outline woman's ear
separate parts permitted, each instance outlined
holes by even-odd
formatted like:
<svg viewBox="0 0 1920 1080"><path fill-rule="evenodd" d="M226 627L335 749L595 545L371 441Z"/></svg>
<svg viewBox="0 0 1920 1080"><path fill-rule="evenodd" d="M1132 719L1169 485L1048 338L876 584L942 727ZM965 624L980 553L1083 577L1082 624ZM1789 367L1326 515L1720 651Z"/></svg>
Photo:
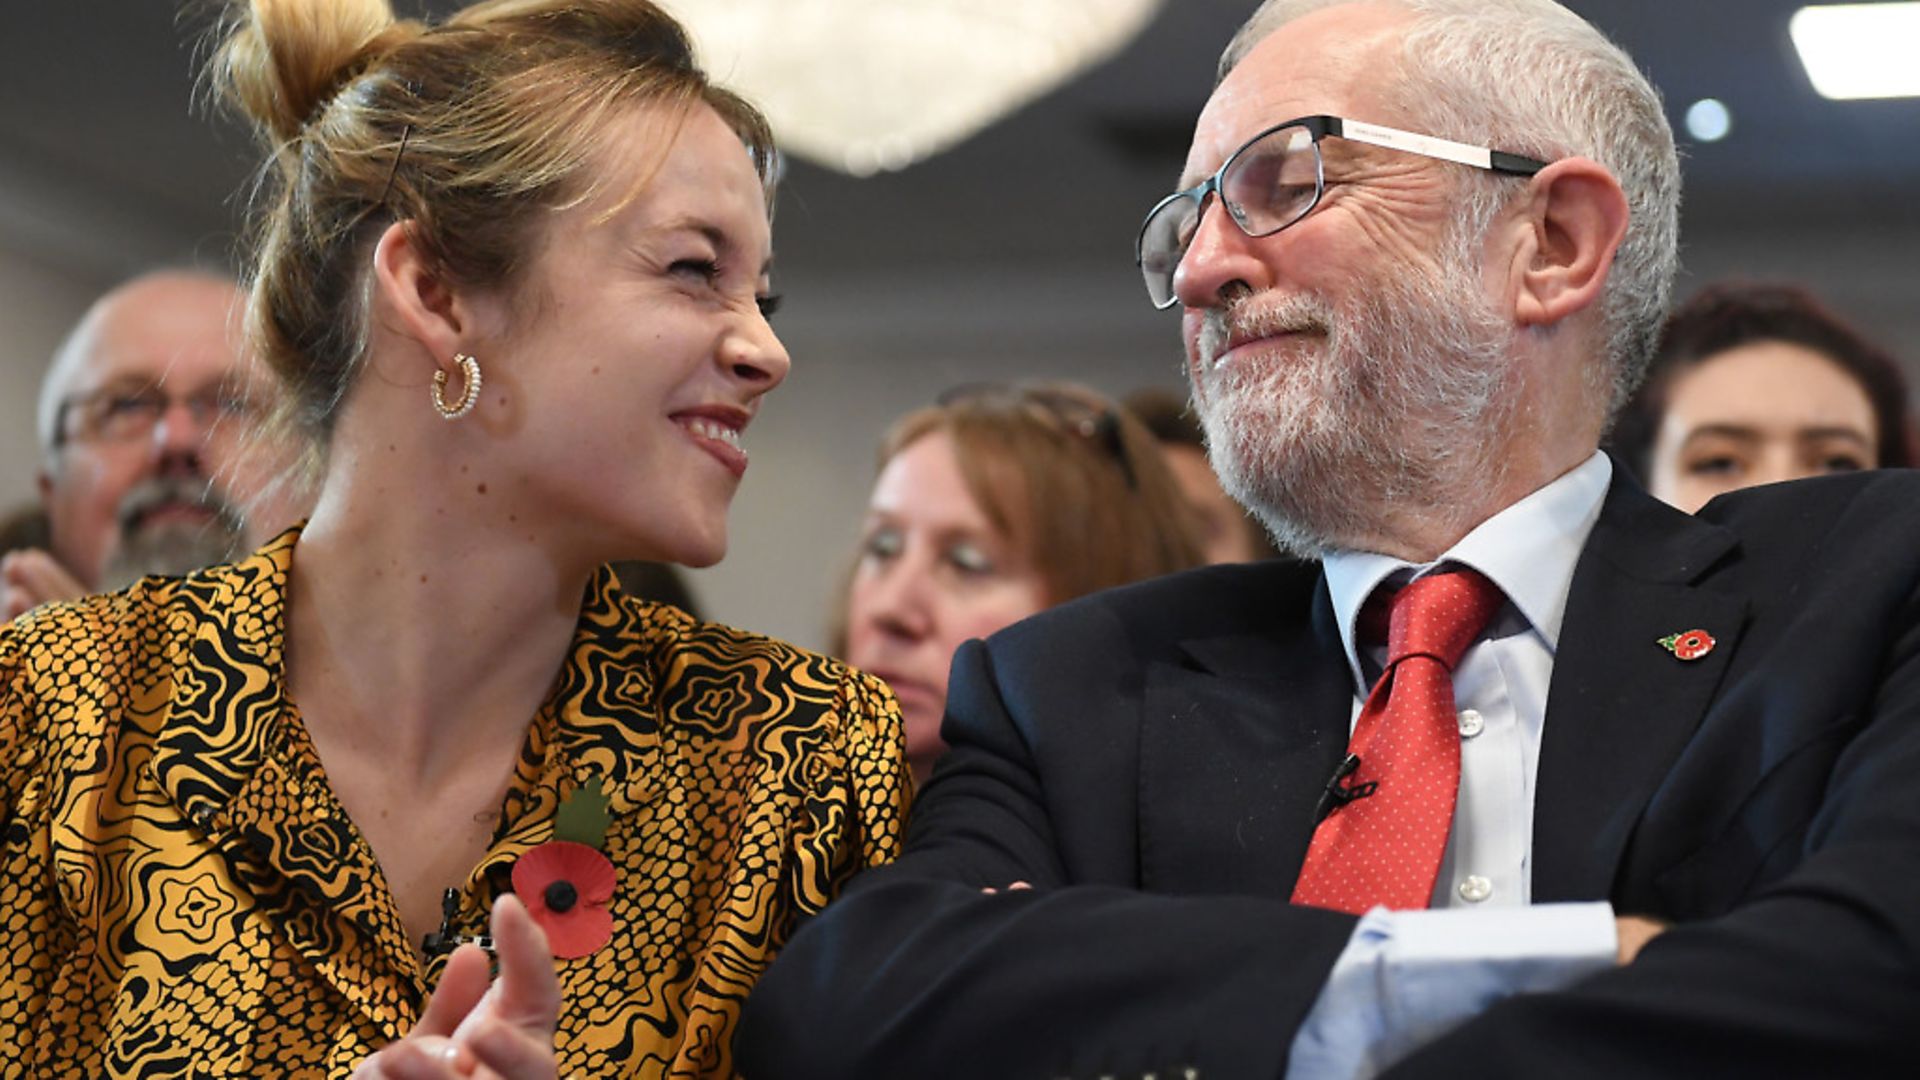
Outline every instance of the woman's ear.
<svg viewBox="0 0 1920 1080"><path fill-rule="evenodd" d="M473 331L470 312L419 243L412 221L398 221L385 228L374 249L375 311L384 316L383 323L390 329L419 343L439 366L451 368L455 354L472 350L466 341Z"/></svg>
<svg viewBox="0 0 1920 1080"><path fill-rule="evenodd" d="M1576 157L1554 162L1533 177L1525 204L1524 239L1514 256L1514 318L1521 326L1551 326L1595 304L1601 295L1615 254L1628 228L1629 207L1619 183L1609 170L1589 159Z"/></svg>

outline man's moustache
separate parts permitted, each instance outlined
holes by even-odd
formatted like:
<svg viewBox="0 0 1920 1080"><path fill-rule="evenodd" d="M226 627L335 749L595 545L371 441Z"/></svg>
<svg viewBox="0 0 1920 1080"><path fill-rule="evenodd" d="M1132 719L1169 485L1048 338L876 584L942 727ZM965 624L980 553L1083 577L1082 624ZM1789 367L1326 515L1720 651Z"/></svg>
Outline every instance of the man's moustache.
<svg viewBox="0 0 1920 1080"><path fill-rule="evenodd" d="M1333 317L1325 304L1306 296L1276 297L1269 293L1247 296L1223 308L1204 310L1198 341L1199 356L1208 368L1236 341L1246 341L1285 333L1329 334Z"/></svg>
<svg viewBox="0 0 1920 1080"><path fill-rule="evenodd" d="M140 528L151 514L170 506L189 507L203 511L224 526L235 527L240 519L238 513L212 486L204 477L170 477L151 480L139 484L122 499L116 515L117 522L124 536Z"/></svg>

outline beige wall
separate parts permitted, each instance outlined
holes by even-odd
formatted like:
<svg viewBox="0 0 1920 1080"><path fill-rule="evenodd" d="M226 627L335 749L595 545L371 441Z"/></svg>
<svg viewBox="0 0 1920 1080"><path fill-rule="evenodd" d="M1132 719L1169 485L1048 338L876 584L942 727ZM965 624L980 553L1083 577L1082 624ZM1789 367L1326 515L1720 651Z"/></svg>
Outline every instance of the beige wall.
<svg viewBox="0 0 1920 1080"><path fill-rule="evenodd" d="M106 283L54 267L0 247L0 508L9 509L34 497L32 478L38 460L35 414L40 378L56 346L94 297L108 287Z"/></svg>

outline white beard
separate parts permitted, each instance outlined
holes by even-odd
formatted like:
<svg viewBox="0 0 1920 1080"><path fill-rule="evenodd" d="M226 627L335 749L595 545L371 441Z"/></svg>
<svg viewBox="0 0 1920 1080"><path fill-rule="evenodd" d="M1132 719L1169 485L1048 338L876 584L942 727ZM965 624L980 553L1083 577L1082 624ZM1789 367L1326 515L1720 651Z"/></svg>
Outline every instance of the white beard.
<svg viewBox="0 0 1920 1080"><path fill-rule="evenodd" d="M244 526L238 510L201 477L155 477L136 486L122 500L118 509L120 541L107 558L99 586L103 590L118 590L147 575L175 576L230 560L240 553ZM212 519L203 523L163 522L135 525L142 511L167 501L199 506L211 512Z"/></svg>
<svg viewBox="0 0 1920 1080"><path fill-rule="evenodd" d="M1500 487L1508 464L1503 451L1514 413L1512 330L1485 296L1472 270L1455 262L1431 271L1402 266L1374 281L1356 282L1349 311L1311 295L1254 294L1204 316L1193 373L1195 408L1205 427L1210 459L1226 490L1263 521L1279 548L1310 559L1392 537L1397 520L1454 527L1462 533L1477 520L1480 494ZM1284 339L1217 369L1214 362L1235 332L1302 331L1302 337Z"/></svg>

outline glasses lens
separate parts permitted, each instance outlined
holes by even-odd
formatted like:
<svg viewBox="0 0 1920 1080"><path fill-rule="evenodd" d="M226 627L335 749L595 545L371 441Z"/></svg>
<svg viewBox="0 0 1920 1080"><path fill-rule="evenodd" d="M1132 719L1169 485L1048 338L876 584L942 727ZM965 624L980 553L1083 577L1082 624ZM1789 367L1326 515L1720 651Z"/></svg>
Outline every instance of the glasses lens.
<svg viewBox="0 0 1920 1080"><path fill-rule="evenodd" d="M1220 199L1237 226L1250 237L1261 237L1279 231L1306 215L1317 202L1323 187L1320 159L1311 132L1303 126L1286 126L1264 134L1237 151L1221 176ZM1141 233L1136 253L1152 303L1163 310L1176 302L1172 281L1198 226L1201 203L1191 195L1179 194L1167 198L1149 215Z"/></svg>
<svg viewBox="0 0 1920 1080"><path fill-rule="evenodd" d="M1191 241L1198 218L1198 202L1190 196L1175 195L1162 202L1149 216L1142 229L1138 245L1137 257L1150 298L1156 308L1165 308L1174 304L1173 277Z"/></svg>
<svg viewBox="0 0 1920 1080"><path fill-rule="evenodd" d="M1320 161L1310 132L1306 128L1288 126L1269 132L1243 147L1227 166L1221 185L1223 202L1242 230L1252 237L1266 236L1295 222L1312 209L1321 191Z"/></svg>

